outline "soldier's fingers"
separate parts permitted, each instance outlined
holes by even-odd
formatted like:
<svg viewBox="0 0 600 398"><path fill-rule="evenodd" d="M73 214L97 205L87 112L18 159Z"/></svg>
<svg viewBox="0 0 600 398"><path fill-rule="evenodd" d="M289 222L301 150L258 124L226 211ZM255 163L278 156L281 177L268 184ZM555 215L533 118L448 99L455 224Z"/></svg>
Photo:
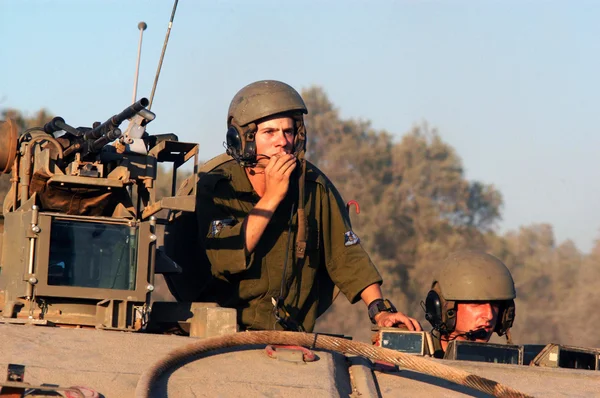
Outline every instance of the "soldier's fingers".
<svg viewBox="0 0 600 398"><path fill-rule="evenodd" d="M281 167L285 160L284 155L278 154L271 156L272 164L272 165L271 169L274 171L278 171Z"/></svg>
<svg viewBox="0 0 600 398"><path fill-rule="evenodd" d="M416 319L408 317L409 321L411 322L413 326L415 331L422 331L422 328L420 324Z"/></svg>
<svg viewBox="0 0 600 398"><path fill-rule="evenodd" d="M404 324L410 331L415 331L415 327L411 321L411 319L405 315L401 313L396 313L396 318L399 322L400 323Z"/></svg>
<svg viewBox="0 0 600 398"><path fill-rule="evenodd" d="M284 176L288 176L288 178L295 169L297 165L297 163L294 158L292 161L286 163L280 170L283 174Z"/></svg>
<svg viewBox="0 0 600 398"><path fill-rule="evenodd" d="M266 167L265 168L265 173L268 174L274 167L278 159L276 156L272 156L269 160Z"/></svg>
<svg viewBox="0 0 600 398"><path fill-rule="evenodd" d="M285 155L280 155L278 160L273 167L273 170L282 173L288 168L291 163L295 162L295 158L293 155L283 154Z"/></svg>
<svg viewBox="0 0 600 398"><path fill-rule="evenodd" d="M406 326L409 327L410 330L418 331L422 331L422 328L420 324L416 319L409 317L407 317L407 319Z"/></svg>

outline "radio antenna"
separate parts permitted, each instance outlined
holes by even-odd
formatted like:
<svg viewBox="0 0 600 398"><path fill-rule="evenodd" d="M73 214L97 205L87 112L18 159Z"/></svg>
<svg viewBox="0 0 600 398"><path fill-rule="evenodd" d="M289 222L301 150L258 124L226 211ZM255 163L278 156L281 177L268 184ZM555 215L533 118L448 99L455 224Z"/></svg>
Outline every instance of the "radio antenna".
<svg viewBox="0 0 600 398"><path fill-rule="evenodd" d="M138 24L138 28L140 31L137 59L136 65L136 69L134 81L132 100L132 104L136 102L137 92L138 79L139 75L139 71L141 55L142 42L143 36L143 31L145 31L147 27L146 23L142 21Z"/></svg>
<svg viewBox="0 0 600 398"><path fill-rule="evenodd" d="M147 109L150 110L152 106L154 96L163 61L171 30L176 10L178 4L178 0L175 0L172 12L163 46L161 55L159 61L158 68L156 74Z"/></svg>

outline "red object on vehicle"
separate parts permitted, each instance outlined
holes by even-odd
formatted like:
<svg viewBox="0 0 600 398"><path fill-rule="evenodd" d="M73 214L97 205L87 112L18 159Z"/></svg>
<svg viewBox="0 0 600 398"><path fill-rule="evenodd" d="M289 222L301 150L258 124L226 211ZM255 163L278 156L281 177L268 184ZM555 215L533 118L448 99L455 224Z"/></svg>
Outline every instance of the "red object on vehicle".
<svg viewBox="0 0 600 398"><path fill-rule="evenodd" d="M65 390L65 396L68 398L79 398L83 396L83 397L88 398L99 398L99 393L91 388L79 386L76 386L72 387L68 388L70 389Z"/></svg>
<svg viewBox="0 0 600 398"><path fill-rule="evenodd" d="M354 200L351 200L347 202L347 208L348 214L350 211L350 207L351 205L355 205L356 210L356 214L360 214L360 208L358 202Z"/></svg>
<svg viewBox="0 0 600 398"><path fill-rule="evenodd" d="M271 358L277 359L277 349L281 349L298 351L302 352L303 356L303 362L312 362L316 360L316 355L310 350L306 348L301 346L289 345L266 345L265 350L266 354Z"/></svg>

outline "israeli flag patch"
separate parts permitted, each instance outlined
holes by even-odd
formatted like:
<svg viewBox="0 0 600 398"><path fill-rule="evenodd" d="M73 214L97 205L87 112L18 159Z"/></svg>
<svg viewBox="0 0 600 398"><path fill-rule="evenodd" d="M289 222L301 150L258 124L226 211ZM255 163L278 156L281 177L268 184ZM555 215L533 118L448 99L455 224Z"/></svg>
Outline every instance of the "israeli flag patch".
<svg viewBox="0 0 600 398"><path fill-rule="evenodd" d="M344 245L347 246L351 246L359 243L360 241L359 237L351 230L344 233Z"/></svg>
<svg viewBox="0 0 600 398"><path fill-rule="evenodd" d="M232 218L226 218L228 219L218 220L212 220L209 235L211 237L216 237L225 226L231 226L235 225L235 220Z"/></svg>

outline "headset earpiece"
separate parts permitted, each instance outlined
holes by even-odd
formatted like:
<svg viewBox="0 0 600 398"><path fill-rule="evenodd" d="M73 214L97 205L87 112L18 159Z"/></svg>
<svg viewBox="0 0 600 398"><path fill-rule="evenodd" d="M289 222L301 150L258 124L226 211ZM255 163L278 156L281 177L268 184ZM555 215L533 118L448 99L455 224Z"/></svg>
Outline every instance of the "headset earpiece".
<svg viewBox="0 0 600 398"><path fill-rule="evenodd" d="M239 132L236 127L232 126L227 130L226 137L226 142L227 150L228 154L235 158L234 154L240 154L242 150L242 143Z"/></svg>
<svg viewBox="0 0 600 398"><path fill-rule="evenodd" d="M427 296L425 302L425 316L427 321L429 321L433 328L443 334L449 334L454 331L456 323L456 311L455 307L456 303L453 301L447 301L442 297L438 282L435 282Z"/></svg>
<svg viewBox="0 0 600 398"><path fill-rule="evenodd" d="M256 125L255 123L251 123L244 127L240 127L232 118L229 123L229 127L226 134L226 150L227 154L233 157L237 162L246 167L251 167L256 165L256 146L255 141Z"/></svg>
<svg viewBox="0 0 600 398"><path fill-rule="evenodd" d="M506 334L508 330L512 327L515 317L515 312L516 308L515 305L514 300L508 300L503 303L500 311L498 315L498 320L494 331L500 336Z"/></svg>
<svg viewBox="0 0 600 398"><path fill-rule="evenodd" d="M437 292L433 290L430 290L426 297L425 304L425 317L427 321L431 324L434 329L438 329L443 323L442 318L442 308L440 298Z"/></svg>
<svg viewBox="0 0 600 398"><path fill-rule="evenodd" d="M256 163L256 145L255 138L256 128L256 124L252 123L248 125L244 134L245 140L244 138L243 159L252 161Z"/></svg>

